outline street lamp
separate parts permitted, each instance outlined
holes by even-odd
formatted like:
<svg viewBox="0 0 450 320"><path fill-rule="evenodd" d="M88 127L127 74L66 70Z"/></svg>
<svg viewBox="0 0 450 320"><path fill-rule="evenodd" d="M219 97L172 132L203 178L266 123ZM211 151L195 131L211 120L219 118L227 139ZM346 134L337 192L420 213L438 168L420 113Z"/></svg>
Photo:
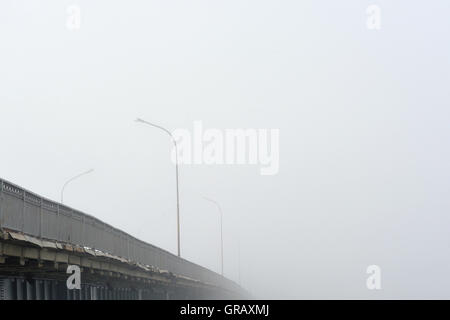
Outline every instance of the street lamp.
<svg viewBox="0 0 450 320"><path fill-rule="evenodd" d="M178 257L180 257L180 224L179 203L179 189L178 162L178 154L176 141L174 137L170 131L160 126L146 121L142 119L139 118L135 121L141 123L155 127L162 130L170 136L175 147L175 153L176 181L176 185L177 207L177 245Z"/></svg>
<svg viewBox="0 0 450 320"><path fill-rule="evenodd" d="M67 185L71 182L77 179L94 171L94 169L90 169L90 170L83 172L73 177L66 181L61 190L61 202L63 205L64 201L64 192Z"/></svg>
<svg viewBox="0 0 450 320"><path fill-rule="evenodd" d="M221 271L222 277L224 273L223 272L223 213L221 208L218 202L216 202L216 201L206 197L204 197L204 199L215 204L219 211L220 215L220 219L221 235Z"/></svg>

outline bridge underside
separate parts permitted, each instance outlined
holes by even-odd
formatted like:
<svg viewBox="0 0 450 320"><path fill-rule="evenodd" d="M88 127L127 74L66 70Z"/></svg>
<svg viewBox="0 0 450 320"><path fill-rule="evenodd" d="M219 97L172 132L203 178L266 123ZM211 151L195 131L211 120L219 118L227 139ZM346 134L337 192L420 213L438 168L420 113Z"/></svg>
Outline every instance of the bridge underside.
<svg viewBox="0 0 450 320"><path fill-rule="evenodd" d="M15 300L138 300L153 299L157 300L174 299L230 299L235 298L228 292L220 288L191 279L177 276L168 272L153 270L100 254L96 255L88 254L85 250L81 250L65 245L50 247L44 247L37 241L16 233L3 230L0 234L0 299ZM81 275L81 289L67 290L66 281L69 276L66 272L68 265L80 265Z"/></svg>
<svg viewBox="0 0 450 320"><path fill-rule="evenodd" d="M154 288L140 289L134 286L124 285L111 285L110 281L102 283L97 282L89 284L87 283L82 284L80 290L68 290L64 280L49 280L48 276L43 278L31 276L23 277L0 277L0 300L152 300L175 299L184 299L185 296L180 297L170 296L169 291L159 290ZM178 295L180 291L176 291Z"/></svg>

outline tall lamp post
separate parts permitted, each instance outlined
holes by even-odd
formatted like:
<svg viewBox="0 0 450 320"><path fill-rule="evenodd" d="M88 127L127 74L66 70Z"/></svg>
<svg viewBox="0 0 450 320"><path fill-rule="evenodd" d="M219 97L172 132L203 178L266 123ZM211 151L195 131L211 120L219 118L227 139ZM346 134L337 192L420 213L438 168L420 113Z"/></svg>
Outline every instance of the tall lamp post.
<svg viewBox="0 0 450 320"><path fill-rule="evenodd" d="M222 277L224 273L223 270L223 213L221 208L218 202L209 198L205 197L204 198L204 199L215 204L219 211L220 215L220 219L221 237L221 271Z"/></svg>
<svg viewBox="0 0 450 320"><path fill-rule="evenodd" d="M180 257L180 229L179 198L179 185L178 164L178 154L176 141L174 137L170 131L158 125L149 122L139 118L135 120L137 122L145 124L159 129L163 131L169 135L175 147L175 154L176 182L176 186L177 208L177 248L178 256Z"/></svg>
<svg viewBox="0 0 450 320"><path fill-rule="evenodd" d="M90 170L83 172L71 178L65 182L61 190L61 202L63 205L64 201L64 193L65 189L69 183L77 179L94 171L94 169L90 169Z"/></svg>

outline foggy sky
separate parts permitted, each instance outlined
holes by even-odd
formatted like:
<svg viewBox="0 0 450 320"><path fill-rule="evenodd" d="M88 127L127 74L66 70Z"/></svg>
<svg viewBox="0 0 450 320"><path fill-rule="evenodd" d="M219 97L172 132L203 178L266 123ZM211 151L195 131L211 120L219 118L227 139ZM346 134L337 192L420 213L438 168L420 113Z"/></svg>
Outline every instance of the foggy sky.
<svg viewBox="0 0 450 320"><path fill-rule="evenodd" d="M194 121L201 120L205 127L223 130L229 128L280 129L280 169L277 175L261 176L257 165L185 165L180 167L181 256L218 272L220 268L219 216L215 207L203 199L204 195L221 203L224 214L225 276L238 282L238 238L241 244L241 284L259 298L450 298L450 196L450 125L449 1L247 1L122 1L44 1L3 0L0 4L0 177L57 201L65 180L92 167L96 171L69 184L65 193L66 204L94 216L141 239L176 253L176 202L174 166L170 160L171 141L162 131L134 123L136 116L172 129L181 128L191 130ZM372 3L381 6L381 31L366 29L366 7ZM366 289L366 267L375 264L382 269L382 290ZM74 4L81 8L81 29L73 31L66 29L67 7Z"/></svg>

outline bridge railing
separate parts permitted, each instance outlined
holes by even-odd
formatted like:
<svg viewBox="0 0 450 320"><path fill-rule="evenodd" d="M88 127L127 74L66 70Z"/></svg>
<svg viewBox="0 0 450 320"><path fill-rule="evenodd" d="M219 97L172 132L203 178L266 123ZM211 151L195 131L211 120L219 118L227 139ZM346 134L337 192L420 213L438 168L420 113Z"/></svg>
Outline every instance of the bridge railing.
<svg viewBox="0 0 450 320"><path fill-rule="evenodd" d="M210 270L174 255L169 252L138 239L94 217L53 201L44 198L7 181L0 180L0 227L9 229L40 238L73 244L99 250L135 262L156 267L170 272L231 289L236 285L231 281Z"/></svg>

